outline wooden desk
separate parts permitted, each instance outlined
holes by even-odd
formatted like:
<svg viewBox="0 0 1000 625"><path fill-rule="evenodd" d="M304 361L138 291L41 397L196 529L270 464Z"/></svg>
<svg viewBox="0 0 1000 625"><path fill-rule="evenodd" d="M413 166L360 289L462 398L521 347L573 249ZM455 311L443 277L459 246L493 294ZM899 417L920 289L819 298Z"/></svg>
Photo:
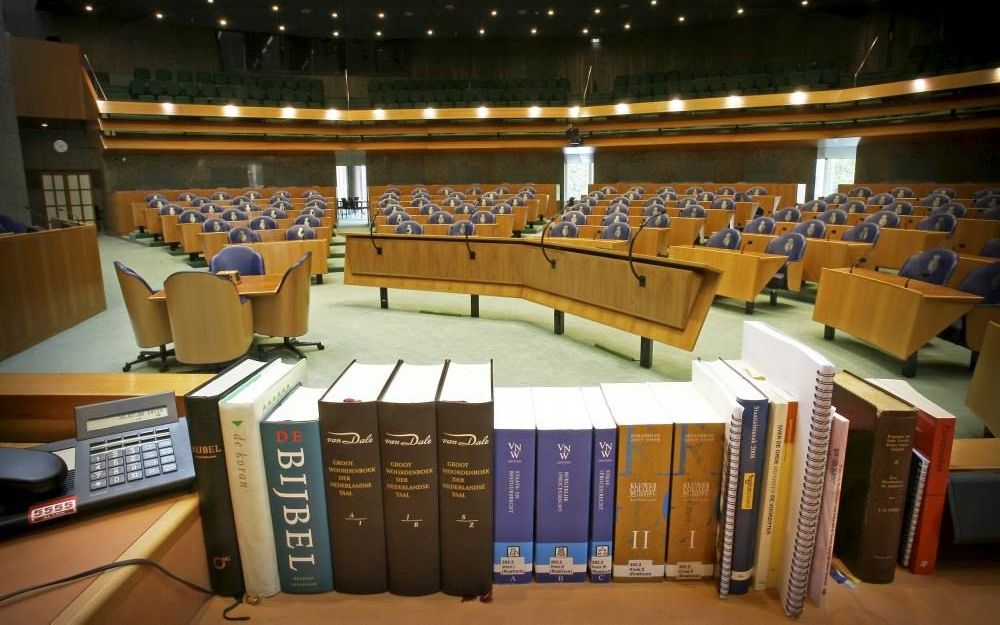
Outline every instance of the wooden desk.
<svg viewBox="0 0 1000 625"><path fill-rule="evenodd" d="M996 262L1000 262L1000 259L996 258L972 255L959 254L957 267L947 285L948 287L957 289L968 274L973 270L989 266Z"/></svg>
<svg viewBox="0 0 1000 625"><path fill-rule="evenodd" d="M566 312L642 336L641 365L651 367L653 339L690 351L694 347L717 287L719 271L702 265L635 255L634 269L646 279L643 287L632 274L626 254L561 244L547 238L545 254L557 263L554 268L546 261L539 240L475 238L469 243L477 258L470 260L465 240L452 237L347 234L344 284L380 287L382 308L388 308L388 287L410 289L522 298L555 309L555 332L561 335ZM478 316L478 299L473 299L473 314Z"/></svg>
<svg viewBox="0 0 1000 625"><path fill-rule="evenodd" d="M823 269L812 320L825 324L825 338L833 341L835 329L840 329L903 361L903 376L911 377L915 376L918 349L980 302L983 298L945 287L860 268L850 269Z"/></svg>
<svg viewBox="0 0 1000 625"><path fill-rule="evenodd" d="M947 247L948 233L944 232L917 230L907 230L895 228L886 228L881 230L880 235L871 253L867 255L867 260L864 267L900 269L911 255L937 247Z"/></svg>
<svg viewBox="0 0 1000 625"><path fill-rule="evenodd" d="M274 231L260 231L268 238L261 242L273 244L280 243L305 243L307 245L289 246L289 249L298 249L313 251L312 268L311 274L322 275L328 271L327 262L329 247L329 238L332 234L328 228L323 226L314 229L318 238L311 240L298 240L288 241L284 239L284 232ZM202 240L203 256L208 263L223 248L229 245L228 240L228 233L222 232L218 233L200 233L199 236ZM268 273L277 273L270 269L265 256L265 267ZM282 258L275 259L281 267L286 265ZM272 233L279 233L279 237ZM298 259L297 255L292 262ZM252 246L259 244L248 244ZM292 266L288 264L285 268ZM273 250L268 251L273 254Z"/></svg>
<svg viewBox="0 0 1000 625"><path fill-rule="evenodd" d="M767 284L783 266L787 260L785 256L752 252L744 252L699 246L672 246L669 251L670 258L674 260L697 262L719 269L722 273L717 291L717 295L744 301L747 314L752 314L754 310L754 301Z"/></svg>
<svg viewBox="0 0 1000 625"><path fill-rule="evenodd" d="M972 377L965 402L972 411L981 418L987 429L995 435L1000 433L1000 402L997 402L997 373L1000 369L1000 319L988 324L981 342L979 359ZM994 441L994 460L1000 459L1000 438L988 439ZM993 467L1000 466L997 462Z"/></svg>
<svg viewBox="0 0 1000 625"><path fill-rule="evenodd" d="M45 442L75 437L74 410L75 406L169 391L176 392L179 414L185 414L182 395L211 378L210 374L76 373L53 374L0 374L0 440L11 442Z"/></svg>
<svg viewBox="0 0 1000 625"><path fill-rule="evenodd" d="M956 253L977 255L981 252L984 245L992 239L1000 237L1000 220L988 220L963 218L957 220L957 224L952 236L952 248Z"/></svg>
<svg viewBox="0 0 1000 625"><path fill-rule="evenodd" d="M129 205L133 223L142 233L147 228L147 221L146 217L147 213L146 209L148 208L145 202L131 202Z"/></svg>
<svg viewBox="0 0 1000 625"><path fill-rule="evenodd" d="M836 268L849 267L870 252L872 245L865 243L846 242L841 240L825 239L807 239L805 250L801 265L801 279L810 282L819 282L823 268ZM744 234L742 240L743 249L749 251L764 252L768 243L778 237L774 235L753 234Z"/></svg>
<svg viewBox="0 0 1000 625"><path fill-rule="evenodd" d="M240 282L236 285L239 295L249 297L263 297L273 295L277 292L278 288L283 277L283 273L276 274L254 275L240 275ZM168 298L164 289L159 289L149 296L149 299L155 301L164 301Z"/></svg>

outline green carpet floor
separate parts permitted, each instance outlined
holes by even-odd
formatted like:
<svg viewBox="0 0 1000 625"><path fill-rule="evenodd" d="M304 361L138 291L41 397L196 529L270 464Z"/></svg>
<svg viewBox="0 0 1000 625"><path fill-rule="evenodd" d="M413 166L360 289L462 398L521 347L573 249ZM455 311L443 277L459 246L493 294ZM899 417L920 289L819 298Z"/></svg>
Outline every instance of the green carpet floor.
<svg viewBox="0 0 1000 625"><path fill-rule="evenodd" d="M823 327L811 320L815 287L794 296L782 294L777 306L769 306L766 294L758 297L756 315L745 316L742 302L719 298L710 312L695 350L690 353L654 342L653 369L638 367L639 337L568 315L564 336L552 334L552 310L528 302L482 296L479 319L469 317L469 296L412 291L389 290L390 310L380 310L377 288L344 286L342 273L329 273L323 284L311 286L310 332L303 340L321 340L326 350L307 349L309 385L326 387L352 358L367 362L389 362L399 358L420 364L450 358L464 363L494 359L496 386L544 386L593 385L603 382L689 380L691 360L739 357L743 320L751 319L766 322L824 353L838 367L868 377L900 377L900 362L840 332L834 342L823 341ZM112 264L116 259L133 268L157 289L170 273L189 269L183 256L172 256L162 248L151 247L105 235L99 239L108 310L0 363L0 372L116 372L138 353ZM963 405L969 382L968 351L937 338L921 351L918 375L910 382L920 391L959 417L958 437L981 437L982 422ZM132 372L155 372L155 368L138 365ZM181 372L191 369L175 364L170 371Z"/></svg>

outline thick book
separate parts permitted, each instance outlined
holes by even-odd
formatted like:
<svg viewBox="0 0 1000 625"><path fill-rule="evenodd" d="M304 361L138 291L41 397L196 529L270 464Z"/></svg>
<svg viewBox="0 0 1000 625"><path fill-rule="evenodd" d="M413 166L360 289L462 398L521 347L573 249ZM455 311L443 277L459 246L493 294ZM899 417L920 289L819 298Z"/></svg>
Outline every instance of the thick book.
<svg viewBox="0 0 1000 625"><path fill-rule="evenodd" d="M763 322L744 321L741 359L799 402L791 454L790 488L778 580L778 593L786 615L794 617L800 616L805 603L813 557L826 468L832 415L831 394L835 369L832 363L817 351L789 338Z"/></svg>
<svg viewBox="0 0 1000 625"><path fill-rule="evenodd" d="M398 364L364 364L352 361L318 402L328 519L335 589L339 592L353 594L368 594L385 592L388 588L387 583L385 528L383 513L382 467L380 455L377 402Z"/></svg>
<svg viewBox="0 0 1000 625"><path fill-rule="evenodd" d="M534 555L535 581L540 583L585 581L588 557L590 483L592 455L592 425L579 388L532 387L537 430L536 475L535 537Z"/></svg>
<svg viewBox="0 0 1000 625"><path fill-rule="evenodd" d="M492 590L493 514L493 428L494 410L492 362L481 364L463 364L448 361L437 405L437 416L441 573L441 588L444 593L459 596L485 596Z"/></svg>
<svg viewBox="0 0 1000 625"><path fill-rule="evenodd" d="M300 386L290 393L261 424L261 435L281 589L285 593L319 593L333 590L333 576L322 462L318 410L318 402L326 389Z"/></svg>
<svg viewBox="0 0 1000 625"><path fill-rule="evenodd" d="M908 567L913 574L931 574L935 570L943 517L945 509L951 453L957 420L953 415L918 392L907 381L890 379L869 380L917 408L917 418L914 430L914 448L930 461L925 489Z"/></svg>
<svg viewBox="0 0 1000 625"><path fill-rule="evenodd" d="M667 525L670 500L670 477L674 426L647 385L643 383L601 384L601 388L618 429L618 452L613 560L613 582L660 582L664 580L665 568Z"/></svg>
<svg viewBox="0 0 1000 625"><path fill-rule="evenodd" d="M612 555L614 535L614 519L617 451L617 427L599 387L585 387L580 389L593 425L593 438L591 484L588 572L592 583L606 583L612 580L613 567Z"/></svg>
<svg viewBox="0 0 1000 625"><path fill-rule="evenodd" d="M930 461L917 450L913 450L913 456L911 463L908 488L903 520L903 537L900 544L899 562L903 567L908 567L913 553L913 547L917 531L918 521L920 514L928 476Z"/></svg>
<svg viewBox="0 0 1000 625"><path fill-rule="evenodd" d="M835 412L832 422L823 497L820 512L814 559L811 571L808 592L810 600L818 607L823 607L833 558L833 553L843 476L843 470L849 431L849 421Z"/></svg>
<svg viewBox="0 0 1000 625"><path fill-rule="evenodd" d="M916 412L915 408L878 387L845 370L834 377L833 403L850 424L835 550L839 558L860 580L870 583L891 583L894 578L902 527Z"/></svg>
<svg viewBox="0 0 1000 625"><path fill-rule="evenodd" d="M436 406L444 365L410 365L405 363L400 365L378 402L379 439L382 465L383 491L388 581L388 590L397 595L412 596L431 594L440 590L440 559Z"/></svg>
<svg viewBox="0 0 1000 625"><path fill-rule="evenodd" d="M253 597L264 597L276 594L280 589L280 583L263 456L260 423L305 377L306 361L302 360L292 366L275 359L219 402L219 409L234 517L247 595Z"/></svg>
<svg viewBox="0 0 1000 625"><path fill-rule="evenodd" d="M496 388L494 392L494 474L495 478L494 503L493 576L494 583L509 584L531 583L534 561L534 530L536 447L536 421L530 388Z"/></svg>
<svg viewBox="0 0 1000 625"><path fill-rule="evenodd" d="M789 407L792 406L791 425L794 431L795 401L785 392L765 379L754 369L742 361L726 361L767 398L769 404L768 428L761 486L760 516L755 539L753 574L751 586L754 590L763 590L776 587L778 568L777 561L780 557L780 550L774 555L774 548L783 535L784 510L779 510L779 496L787 497L788 455L787 449L790 445L789 426Z"/></svg>
<svg viewBox="0 0 1000 625"><path fill-rule="evenodd" d="M722 360L700 363L710 370L720 383L720 391L735 400L743 409L742 437L739 451L740 455L737 494L737 504L733 530L733 558L731 580L729 594L743 594L749 591L753 574L754 558L758 524L761 510L761 493L764 489L766 480L764 473L768 427L769 403L767 397L756 388L730 364Z"/></svg>
<svg viewBox="0 0 1000 625"><path fill-rule="evenodd" d="M718 512L725 445L725 419L698 390L694 383L678 382L674 383L650 383L649 387L674 425L668 534L667 539L665 576L669 580L712 579L715 569L716 543L718 524Z"/></svg>
<svg viewBox="0 0 1000 625"><path fill-rule="evenodd" d="M227 596L238 596L245 590L226 465L226 460L218 404L221 398L267 364L248 358L234 364L204 384L185 395L185 407L199 498L199 506L211 587L216 594Z"/></svg>

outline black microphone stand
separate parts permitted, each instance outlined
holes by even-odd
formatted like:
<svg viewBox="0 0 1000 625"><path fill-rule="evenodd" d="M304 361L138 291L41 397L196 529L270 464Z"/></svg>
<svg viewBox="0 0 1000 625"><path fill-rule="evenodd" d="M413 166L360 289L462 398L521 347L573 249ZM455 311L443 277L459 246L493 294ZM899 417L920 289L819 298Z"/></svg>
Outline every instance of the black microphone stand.
<svg viewBox="0 0 1000 625"><path fill-rule="evenodd" d="M634 265L633 250L635 242L642 231L647 225L651 221L658 216L666 214L666 210L664 207L662 210L656 211L644 220L640 225L637 231L630 241L628 251L628 256L629 268L633 275L637 280L640 287L645 287L646 277L637 273Z"/></svg>

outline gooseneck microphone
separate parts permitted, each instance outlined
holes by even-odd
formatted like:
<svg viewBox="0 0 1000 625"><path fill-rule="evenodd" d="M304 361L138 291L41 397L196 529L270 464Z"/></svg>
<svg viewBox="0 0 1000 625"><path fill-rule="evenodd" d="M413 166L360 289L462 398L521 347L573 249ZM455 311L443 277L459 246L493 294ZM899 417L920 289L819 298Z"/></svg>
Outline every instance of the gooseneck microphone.
<svg viewBox="0 0 1000 625"><path fill-rule="evenodd" d="M646 279L645 275L639 275L634 266L633 250L635 242L642 231L651 221L661 215L666 214L666 208L662 208L654 212L641 223L635 234L630 241L628 251L628 259L630 271L637 280L640 287L645 287Z"/></svg>
<svg viewBox="0 0 1000 625"><path fill-rule="evenodd" d="M855 262L850 265L849 272L851 274L853 274L853 269L859 265L867 262L867 258L863 256L854 261Z"/></svg>
<svg viewBox="0 0 1000 625"><path fill-rule="evenodd" d="M543 257L550 263L550 268L554 269L556 266L556 261L548 256L545 244L545 235L549 228L568 210L575 205L575 198L571 197L567 202L553 217L543 228L540 239L540 247Z"/></svg>
<svg viewBox="0 0 1000 625"><path fill-rule="evenodd" d="M375 223L378 216L383 213L383 207L379 207L375 214L372 217L369 224L369 229L370 241L372 246L375 250L377 255L382 255L382 248L375 243L374 233Z"/></svg>

